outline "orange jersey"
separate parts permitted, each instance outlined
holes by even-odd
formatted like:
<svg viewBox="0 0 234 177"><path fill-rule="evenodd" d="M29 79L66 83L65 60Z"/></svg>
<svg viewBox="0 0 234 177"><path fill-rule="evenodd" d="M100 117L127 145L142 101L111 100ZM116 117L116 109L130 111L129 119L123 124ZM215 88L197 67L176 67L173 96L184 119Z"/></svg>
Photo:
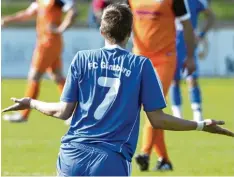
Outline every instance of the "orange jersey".
<svg viewBox="0 0 234 177"><path fill-rule="evenodd" d="M55 34L50 32L49 27L52 26L58 27L61 23L62 21L62 17L63 13L62 8L55 3L55 0L37 0L38 7L37 18L37 27L38 42L46 43L49 42L60 42L62 41L61 34Z"/></svg>
<svg viewBox="0 0 234 177"><path fill-rule="evenodd" d="M184 0L133 0L129 0L129 4L132 10L134 18L133 30L134 34L133 41L134 39L134 52L144 55L153 55L161 53L168 53L172 52L175 53L176 51L175 43L176 37L175 20L176 16L183 16L187 11L183 9L183 12L178 13L179 9L174 8L176 1L180 2ZM180 8L180 12L183 7L181 9L181 4L179 4Z"/></svg>
<svg viewBox="0 0 234 177"><path fill-rule="evenodd" d="M74 0L35 0L27 10L32 12L36 11L37 13L36 30L37 28L37 38L38 36L36 47L33 56L33 67L38 71L42 73L49 69L51 70L55 70L62 67L61 56L63 47L62 36L60 33L54 33L51 31L51 27L56 28L60 26L62 22L63 13L69 10L74 4Z"/></svg>

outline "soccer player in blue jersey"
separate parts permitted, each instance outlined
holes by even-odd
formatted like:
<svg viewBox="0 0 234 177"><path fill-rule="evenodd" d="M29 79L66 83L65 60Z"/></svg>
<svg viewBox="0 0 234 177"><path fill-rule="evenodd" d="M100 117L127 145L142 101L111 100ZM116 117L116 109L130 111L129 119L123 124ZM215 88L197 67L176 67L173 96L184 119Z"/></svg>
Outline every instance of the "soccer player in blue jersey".
<svg viewBox="0 0 234 177"><path fill-rule="evenodd" d="M141 104L143 106L148 118L154 128L164 129L178 131L201 130L208 132L226 135L234 137L234 133L220 127L225 122L221 121L207 120L202 122L198 122L180 119L166 114L161 110L166 106L160 82L156 73L149 59L142 56L138 56L129 52L124 49L132 30L132 14L128 6L119 4L109 5L105 10L102 17L100 30L106 42L105 47L95 50L79 51L74 58L67 75L66 82L60 102L56 103L48 103L28 98L17 99L13 97L15 104L3 110L3 112L25 109L29 108L38 110L46 115L65 120L72 116L72 120L70 128L63 138L57 163L57 171L59 176L129 176L131 173L131 160L135 152L139 131Z"/></svg>
<svg viewBox="0 0 234 177"><path fill-rule="evenodd" d="M182 103L180 87L180 83L182 70L183 66L183 62L186 58L186 47L183 34L183 28L179 21L176 21L177 31L177 67L173 83L171 89L172 110L174 116L182 118L183 117L181 107ZM199 14L204 14L205 18L205 24L203 28L197 38L198 43L202 41L207 33L211 28L213 24L214 20L214 15L211 9L209 8L207 0L187 0L188 4L188 9L190 9L191 18L191 22L194 29L195 33L199 33L195 30L197 30L197 26ZM187 83L188 81L190 95L191 107L193 111L193 120L198 121L204 120L203 119L201 103L202 104L201 92L200 89L198 82L199 73L198 72L199 67L197 66L198 64L198 59L197 52L196 50L194 56L196 63L196 70L192 75L187 78Z"/></svg>

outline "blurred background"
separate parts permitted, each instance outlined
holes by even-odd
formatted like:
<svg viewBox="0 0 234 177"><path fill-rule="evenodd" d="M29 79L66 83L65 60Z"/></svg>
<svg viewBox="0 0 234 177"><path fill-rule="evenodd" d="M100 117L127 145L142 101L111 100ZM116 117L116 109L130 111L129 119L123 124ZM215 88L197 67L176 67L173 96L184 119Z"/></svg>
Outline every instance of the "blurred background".
<svg viewBox="0 0 234 177"><path fill-rule="evenodd" d="M204 52L201 58L206 60L200 60L201 66L200 71L202 76L214 76L227 77L234 74L234 29L234 0L210 0L210 4L216 16L216 21L213 30L208 34L207 41L207 46L199 46L200 50ZM35 35L34 21L24 23L16 24L2 30L2 77L15 77L19 78L26 77L29 64L34 46L35 40ZM98 28L92 28L92 24L88 25L90 21L90 14L91 0L77 0L77 6L79 14L75 26L70 30L65 33L65 46L63 58L64 60L64 72L66 72L68 66L73 56L77 50L96 48L98 48L103 45L102 39L98 32ZM27 7L31 1L29 0L2 0L1 8L2 12L2 16L9 15ZM131 44L128 45L129 49L131 48ZM200 18L201 23L202 25L202 18ZM16 73L15 67L17 67L17 71Z"/></svg>
<svg viewBox="0 0 234 177"><path fill-rule="evenodd" d="M234 18L234 0L210 0L211 6L214 11L216 14L217 20L220 22L233 22ZM1 5L2 15L5 15L13 13L28 6L29 2L32 2L29 0L2 0L1 2L2 4ZM86 21L87 21L88 14L88 10L90 6L90 4L92 0L77 0L78 7L79 11L79 16L77 22L77 24L81 26L85 26L87 25Z"/></svg>
<svg viewBox="0 0 234 177"><path fill-rule="evenodd" d="M226 127L233 130L234 124L234 58L234 0L210 0L210 4L216 16L216 21L214 27L208 34L206 38L206 42L199 46L200 60L200 73L202 77L200 80L204 105L204 116L208 118L214 118L226 120ZM51 119L35 111L33 111L28 122L24 124L11 124L2 120L2 140L1 138L2 152L2 175L19 176L42 176L44 175L49 176L56 175L55 170L55 165L60 143L60 139L69 128L61 121ZM147 176L145 175L156 176L182 176L233 176L234 172L234 141L230 138L194 132L182 133L166 132L166 137L169 153L175 165L175 170L171 172L160 173L152 172L141 173L133 161L132 175ZM12 103L9 98L13 96L21 98L24 94L27 81L27 77L36 40L35 21L30 22L17 24L2 28L1 35L1 52L2 95L1 104L2 108L8 106ZM64 37L64 50L63 55L64 73L65 75L73 57L78 50L98 48L102 47L103 41L97 28L88 25L91 0L77 0L78 16L76 23L73 27L65 32ZM27 7L33 1L27 0L1 0L1 8L2 16L9 15ZM39 99L47 101L58 101L59 97L55 84L49 80L43 80ZM192 117L187 87L183 81L182 86L182 93L184 97L184 113L185 117ZM151 163L152 168L156 163L157 159L154 154ZM131 40L128 45L128 49L131 50L132 45ZM170 102L166 112L170 113ZM140 132L139 140L141 141L142 132ZM199 23L202 25L202 16ZM137 147L137 153L141 150Z"/></svg>

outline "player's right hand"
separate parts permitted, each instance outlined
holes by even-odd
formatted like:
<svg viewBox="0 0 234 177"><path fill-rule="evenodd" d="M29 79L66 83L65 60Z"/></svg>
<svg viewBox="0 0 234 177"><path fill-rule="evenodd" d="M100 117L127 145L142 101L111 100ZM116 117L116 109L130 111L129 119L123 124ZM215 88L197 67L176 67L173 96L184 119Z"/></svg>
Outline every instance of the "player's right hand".
<svg viewBox="0 0 234 177"><path fill-rule="evenodd" d="M234 137L234 132L233 132L221 127L220 125L224 125L226 123L223 121L219 121L208 119L206 120L204 120L204 126L203 131L215 134L225 135L227 136Z"/></svg>
<svg viewBox="0 0 234 177"><path fill-rule="evenodd" d="M190 57L186 58L185 63L184 61L183 73L186 69L187 70L187 74L188 76L192 74L196 69L196 67L195 63L194 58L188 58Z"/></svg>
<svg viewBox="0 0 234 177"><path fill-rule="evenodd" d="M208 42L206 38L201 38L203 39L199 42L201 46L199 49L199 51L198 55L200 60L204 60L206 57L208 53L209 47L209 46Z"/></svg>
<svg viewBox="0 0 234 177"><path fill-rule="evenodd" d="M27 97L19 99L13 98L10 99L16 104L14 104L2 110L2 112L17 111L19 110L30 109L30 106L31 98Z"/></svg>

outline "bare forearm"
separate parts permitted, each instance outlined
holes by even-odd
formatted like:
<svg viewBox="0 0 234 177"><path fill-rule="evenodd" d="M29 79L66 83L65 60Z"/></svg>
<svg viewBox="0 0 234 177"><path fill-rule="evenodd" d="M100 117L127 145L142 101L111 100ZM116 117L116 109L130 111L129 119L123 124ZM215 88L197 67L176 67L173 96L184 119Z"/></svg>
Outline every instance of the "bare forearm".
<svg viewBox="0 0 234 177"><path fill-rule="evenodd" d="M192 23L186 23L186 25L184 25L184 37L187 49L187 57L189 58L193 58L194 54L194 52L196 44L195 40L195 36L192 25L190 24Z"/></svg>
<svg viewBox="0 0 234 177"><path fill-rule="evenodd" d="M8 24L17 22L21 22L26 21L32 18L32 16L27 15L26 16L24 12L19 12L14 15L12 15L4 17L4 19L5 23L9 23Z"/></svg>
<svg viewBox="0 0 234 177"><path fill-rule="evenodd" d="M160 120L160 123L158 123L157 128L159 128L169 130L180 131L195 130L197 126L197 123L193 121L186 120L178 118L168 114L163 114L163 115Z"/></svg>
<svg viewBox="0 0 234 177"><path fill-rule="evenodd" d="M60 103L48 103L36 100L34 100L32 99L30 103L30 107L33 109L35 109L40 112L48 116L51 116L56 118L63 119L61 112L62 114L62 107Z"/></svg>
<svg viewBox="0 0 234 177"><path fill-rule="evenodd" d="M147 113L147 115L153 127L158 129L162 129L176 131L183 131L196 130L197 126L197 123L193 121L186 120L177 118L177 117L172 116L168 114L163 113L163 112L155 114L153 112L151 113Z"/></svg>
<svg viewBox="0 0 234 177"><path fill-rule="evenodd" d="M60 26L58 27L59 29L59 31L63 32L65 31L74 24L77 16L77 12L71 11L72 12L68 12L64 19L64 20Z"/></svg>
<svg viewBox="0 0 234 177"><path fill-rule="evenodd" d="M215 18L214 14L211 12L208 14L206 14L206 18L205 23L201 31L202 36L200 37L202 37L211 29L214 24Z"/></svg>

